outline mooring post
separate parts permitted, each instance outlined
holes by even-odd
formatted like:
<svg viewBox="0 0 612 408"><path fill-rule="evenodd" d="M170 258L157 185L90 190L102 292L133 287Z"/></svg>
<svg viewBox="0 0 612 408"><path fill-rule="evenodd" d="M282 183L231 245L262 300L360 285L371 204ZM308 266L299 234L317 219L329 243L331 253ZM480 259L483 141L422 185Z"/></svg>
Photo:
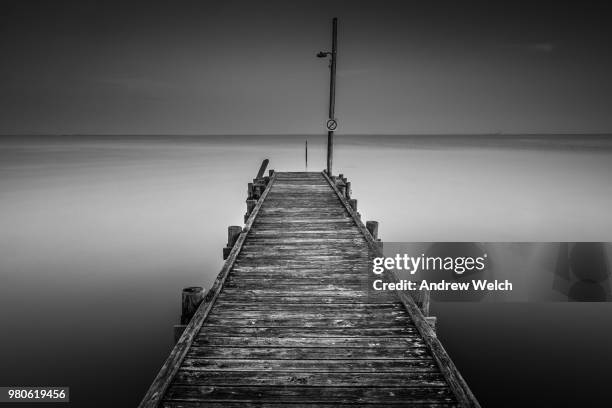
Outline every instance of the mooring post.
<svg viewBox="0 0 612 408"><path fill-rule="evenodd" d="M264 159L257 174L257 179L262 179L267 166L269 162L269 160L268 159Z"/></svg>
<svg viewBox="0 0 612 408"><path fill-rule="evenodd" d="M351 197L351 182L346 181L345 192L345 197L348 199L352 198Z"/></svg>
<svg viewBox="0 0 612 408"><path fill-rule="evenodd" d="M339 192L340 190L341 195L346 197L346 184L344 182L340 181L337 185Z"/></svg>
<svg viewBox="0 0 612 408"><path fill-rule="evenodd" d="M252 199L258 200L261 195L263 190L261 185L264 184L257 179L253 179L253 188Z"/></svg>
<svg viewBox="0 0 612 408"><path fill-rule="evenodd" d="M349 199L349 203L352 208L356 213L357 211L357 200L355 199Z"/></svg>
<svg viewBox="0 0 612 408"><path fill-rule="evenodd" d="M254 188L253 183L248 183L247 192L247 200L253 198L254 190Z"/></svg>
<svg viewBox="0 0 612 408"><path fill-rule="evenodd" d="M181 324L187 325L191 319L202 301L204 297L204 291L203 287L196 286L192 287L188 287L183 289L182 294L182 305Z"/></svg>
<svg viewBox="0 0 612 408"><path fill-rule="evenodd" d="M251 199L247 199L246 202L247 206L247 210L245 215L244 217L245 223L246 223L250 215L255 207L257 203L257 200Z"/></svg>
<svg viewBox="0 0 612 408"><path fill-rule="evenodd" d="M204 299L205 291L203 287L195 286L182 289L181 302L181 311L180 324L174 326L174 339L176 343L193 317L199 306Z"/></svg>
<svg viewBox="0 0 612 408"><path fill-rule="evenodd" d="M367 221L366 223L366 227L374 239L375 240L379 239L378 238L378 229L379 223L376 221Z"/></svg>
<svg viewBox="0 0 612 408"><path fill-rule="evenodd" d="M228 229L228 240L227 245L223 250L223 259L226 260L240 234L242 231L242 227L240 226L229 226Z"/></svg>
<svg viewBox="0 0 612 408"><path fill-rule="evenodd" d="M428 290L423 290L422 292L421 307L422 312L425 317L429 317L430 301L430 291ZM435 327L435 321L434 319L434 323L433 327Z"/></svg>

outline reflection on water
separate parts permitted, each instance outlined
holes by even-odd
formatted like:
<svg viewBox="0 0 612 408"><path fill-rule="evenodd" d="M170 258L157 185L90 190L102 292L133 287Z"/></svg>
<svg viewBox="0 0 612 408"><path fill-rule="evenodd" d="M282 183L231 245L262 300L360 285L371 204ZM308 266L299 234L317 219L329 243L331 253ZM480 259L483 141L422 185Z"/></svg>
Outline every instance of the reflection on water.
<svg viewBox="0 0 612 408"><path fill-rule="evenodd" d="M70 385L74 406L135 406L161 365L172 344L172 327L180 316L180 288L192 285L209 287L220 268L227 225L240 225L245 211L246 184L254 176L262 159L269 158L271 168L282 170L304 170L304 137L72 137L7 138L0 139L0 265L1 385ZM378 219L383 241L612 241L612 182L612 144L604 137L511 138L455 137L338 137L335 161L336 171L348 176L364 219ZM468 341L447 322L464 318L465 305L455 308L440 304L437 311L446 347L455 352L461 369L483 402L494 401L494 385L478 374L479 362L471 357ZM324 168L324 136L308 136L310 171ZM472 330L501 323L491 314L481 313L482 327L473 322ZM606 306L589 310L589 317L596 321ZM521 317L508 306L505 320Z"/></svg>

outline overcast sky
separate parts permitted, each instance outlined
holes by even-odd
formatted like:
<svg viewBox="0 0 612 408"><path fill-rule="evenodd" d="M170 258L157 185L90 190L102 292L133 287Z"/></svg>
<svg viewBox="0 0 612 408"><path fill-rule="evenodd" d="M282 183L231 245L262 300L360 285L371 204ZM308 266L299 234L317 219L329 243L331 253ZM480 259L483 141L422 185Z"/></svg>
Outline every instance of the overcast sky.
<svg viewBox="0 0 612 408"><path fill-rule="evenodd" d="M81 0L77 1L3 1L0 16L0 134L248 134L323 133L326 120L329 72L326 61L315 58L316 52L330 47L331 17L339 17L337 108L340 134L363 133L612 132L612 32L610 10L579 2L571 6L551 3L503 3L355 1L340 2L246 1L138 3Z"/></svg>

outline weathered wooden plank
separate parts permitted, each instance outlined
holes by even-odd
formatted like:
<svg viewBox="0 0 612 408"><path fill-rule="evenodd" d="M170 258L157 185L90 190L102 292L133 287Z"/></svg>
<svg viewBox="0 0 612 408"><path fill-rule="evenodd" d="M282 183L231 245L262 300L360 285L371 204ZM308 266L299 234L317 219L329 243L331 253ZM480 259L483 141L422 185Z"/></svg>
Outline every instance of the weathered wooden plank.
<svg viewBox="0 0 612 408"><path fill-rule="evenodd" d="M389 311L401 311L405 313L402 303L385 303L383 304L371 303L321 304L316 303L302 304L272 303L250 302L230 302L218 300L210 313L217 313L233 311L262 311L266 312L279 311L287 311L302 312L306 310L311 313L333 313L354 312L379 313L383 314Z"/></svg>
<svg viewBox="0 0 612 408"><path fill-rule="evenodd" d="M204 386L172 385L168 390L165 398L169 400L198 401L246 401L299 403L303 402L316 403L349 403L353 402L362 403L367 402L371 403L382 402L402 403L419 402L455 402L454 397L449 389L444 387L321 387L277 386L254 387L244 386Z"/></svg>
<svg viewBox="0 0 612 408"><path fill-rule="evenodd" d="M288 280L284 283L281 279L266 283L255 280L251 282L242 280L235 280L226 284L224 290L239 289L255 291L255 290L276 291L315 291L337 292L346 291L358 291L362 292L368 290L370 286L367 280L362 281L354 280L346 280L342 281L338 280L327 283L318 283L313 285L312 283L304 284L293 283Z"/></svg>
<svg viewBox="0 0 612 408"><path fill-rule="evenodd" d="M363 309L355 311L341 311L331 312L326 310L324 311L303 310L305 311L287 310L274 311L264 310L246 310L224 309L218 309L210 313L211 317L219 318L238 319L276 319L280 320L287 319L301 319L306 320L327 319L331 318L337 320L374 319L382 318L385 319L391 319L402 318L409 319L410 317L405 310L388 310L383 313L379 310Z"/></svg>
<svg viewBox="0 0 612 408"><path fill-rule="evenodd" d="M398 301L384 293L378 295L370 296L363 295L358 297L344 296L333 293L314 294L310 293L299 293L296 295L291 295L275 292L266 292L254 294L250 293L242 296L238 290L229 289L221 293L219 300L235 302L266 303L306 304L310 304L314 303L321 304L346 304L369 303L378 303L383 304Z"/></svg>
<svg viewBox="0 0 612 408"><path fill-rule="evenodd" d="M298 296L283 296L276 293L267 294L262 295L258 294L249 294L243 295L239 291L229 292L223 291L219 297L219 300L228 301L239 301L265 303L282 303L305 304L315 303L324 304L341 304L364 303L388 303L397 301L397 299L384 293L377 296L362 296L358 298L347 296L334 296L326 295L310 296L306 295Z"/></svg>
<svg viewBox="0 0 612 408"><path fill-rule="evenodd" d="M359 236L350 232L334 231L326 231L316 230L305 232L297 232L285 230L262 230L249 236L249 244L259 244L290 243L301 242L319 244L327 243L331 245L338 243L344 245L353 243L358 244L363 244L359 240Z"/></svg>
<svg viewBox="0 0 612 408"><path fill-rule="evenodd" d="M175 384L194 385L261 386L271 385L276 386L344 386L349 387L353 386L380 387L443 387L447 386L443 376L439 373L423 372L387 372L383 373L339 372L302 372L268 371L259 372L247 371L213 371L179 370L175 379Z"/></svg>
<svg viewBox="0 0 612 408"><path fill-rule="evenodd" d="M273 371L310 372L314 371L329 372L440 372L433 358L404 359L400 360L371 360L367 359L361 360L275 360L268 359L264 360L244 359L204 359L184 358L182 369L192 370L217 371L221 370L242 371Z"/></svg>
<svg viewBox="0 0 612 408"><path fill-rule="evenodd" d="M385 338L419 334L414 326L410 324L396 327L382 328L322 327L263 327L241 326L224 326L205 323L201 328L199 336L248 336L285 338L297 336L307 338L350 337L354 338L365 337L372 337Z"/></svg>
<svg viewBox="0 0 612 408"><path fill-rule="evenodd" d="M321 245L317 244L311 245L302 243L296 244L285 244L263 245L252 244L244 247L240 255L242 257L247 256L252 254L259 255L260 258L264 257L272 257L276 255L285 255L294 255L294 257L304 256L307 257L333 256L352 257L363 257L363 245L351 244L350 248L342 248L338 247Z"/></svg>
<svg viewBox="0 0 612 408"><path fill-rule="evenodd" d="M354 266L361 266L370 267L370 261L368 257L349 258L349 259L338 257L325 258L319 257L310 260L308 259L287 259L276 257L265 258L265 262L269 265L275 265L289 267L293 268L303 266L307 267L328 268L350 268ZM255 265L251 259L242 259L238 258L235 263L237 267L242 266L251 266Z"/></svg>
<svg viewBox="0 0 612 408"><path fill-rule="evenodd" d="M261 318L221 318L214 316L209 316L207 321L209 324L233 326L272 327L345 327L368 328L382 328L397 327L413 322L409 317L402 317L386 318L381 317L373 318L369 316L349 319L321 318L306 320L299 318L272 319L263 317Z"/></svg>
<svg viewBox="0 0 612 408"><path fill-rule="evenodd" d="M371 278L369 274L361 268L350 269L341 271L333 270L306 269L296 270L288 270L284 268L280 268L274 269L263 266L259 269L245 270L233 270L229 278L230 280L237 279L241 279L258 280L256 279L270 280L289 279L299 281L310 282L324 280L320 283L325 283L326 279L330 281L348 279L363 279L367 280Z"/></svg>
<svg viewBox="0 0 612 408"><path fill-rule="evenodd" d="M344 217L348 214L344 210L338 209L332 209L323 206L322 207L294 208L266 207L261 210L262 215L272 215L276 216L285 215L289 215L299 217L315 216L318 217L322 216L327 217Z"/></svg>
<svg viewBox="0 0 612 408"><path fill-rule="evenodd" d="M265 262L302 261L306 262L311 259L315 262L337 261L341 262L345 261L349 262L358 260L367 261L367 259L361 258L361 254L354 252L346 254L333 254L327 255L325 254L309 255L305 252L295 253L295 255L288 251L280 252L275 256L264 256L255 252L241 254L240 259L243 260L248 260L251 262Z"/></svg>
<svg viewBox="0 0 612 408"><path fill-rule="evenodd" d="M206 408L284 408L288 406L294 408L336 408L340 406L348 406L335 403L292 403L289 405L285 402L263 402L243 401L237 402L226 401L222 402L206 402ZM163 408L202 408L202 403L195 401L163 401ZM372 404L366 403L349 403L350 408L395 408L407 405L402 402L398 404L377 402ZM411 402L409 406L435 408L450 408L459 406L455 403L451 403Z"/></svg>
<svg viewBox="0 0 612 408"><path fill-rule="evenodd" d="M384 292L368 293L360 289L343 289L329 285L326 288L305 286L300 288L296 288L292 287L275 289L262 289L224 288L223 293L230 295L235 295L244 296L245 299L252 296L272 296L295 297L311 297L315 296L330 297L358 299L359 302L365 299L373 299L377 298L391 301L395 300L391 294Z"/></svg>
<svg viewBox="0 0 612 408"><path fill-rule="evenodd" d="M300 249L305 248L311 250L324 249L328 249L332 246L349 245L355 248L364 248L365 246L362 240L356 237L345 236L343 237L339 234L334 233L332 234L328 233L323 238L318 234L316 235L312 234L309 236L297 236L294 234L276 234L276 237L266 236L252 236L245 248L254 248L271 247L277 249L291 249L296 248Z"/></svg>
<svg viewBox="0 0 612 408"><path fill-rule="evenodd" d="M416 347L400 349L390 349L382 347L360 348L325 347L309 347L305 348L293 347L238 347L204 346L193 344L186 356L192 358L227 359L248 359L303 360L320 360L324 359L335 360L339 359L344 360L356 359L393 360L418 359L430 356L426 347Z"/></svg>
<svg viewBox="0 0 612 408"><path fill-rule="evenodd" d="M226 336L220 337L208 336L205 332L194 339L193 345L200 346L248 347L298 347L302 348L313 347L332 347L355 348L378 348L383 347L386 349L404 349L407 347L416 347L421 348L426 346L420 337L415 335L399 337L330 337L277 337L243 336Z"/></svg>
<svg viewBox="0 0 612 408"><path fill-rule="evenodd" d="M354 226L353 221L347 218L338 217L328 218L321 217L313 218L299 218L267 215L269 216L259 218L255 221L254 226L265 227L269 225L274 226L280 226L285 225L307 230L311 225L315 228L323 228L330 227L334 225Z"/></svg>
<svg viewBox="0 0 612 408"><path fill-rule="evenodd" d="M291 287L305 288L304 287L318 288L322 286L356 290L362 289L367 291L371 285L369 277L361 276L346 277L335 279L326 278L312 279L295 279L281 276L277 278L264 279L262 278L242 279L238 278L228 279L226 288L264 289L280 289L285 290Z"/></svg>
<svg viewBox="0 0 612 408"><path fill-rule="evenodd" d="M323 285L327 287L333 286L338 288L354 290L368 290L371 285L369 279L365 277L359 276L351 279L347 277L339 279L319 278L321 279L294 279L286 277L282 277L269 279L263 279L258 280L257 277L246 279L235 278L227 281L227 289L233 288L256 289L260 290L267 289L272 289L285 290L297 287L302 288L310 287L311 288L319 288Z"/></svg>

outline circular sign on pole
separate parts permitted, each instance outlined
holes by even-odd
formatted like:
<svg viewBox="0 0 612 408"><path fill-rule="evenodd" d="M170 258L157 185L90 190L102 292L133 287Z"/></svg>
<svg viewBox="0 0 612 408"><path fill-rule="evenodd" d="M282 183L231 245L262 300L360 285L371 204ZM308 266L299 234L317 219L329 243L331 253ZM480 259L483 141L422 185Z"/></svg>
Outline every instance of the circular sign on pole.
<svg viewBox="0 0 612 408"><path fill-rule="evenodd" d="M337 121L334 119L329 119L326 124L327 129L331 131L334 131L337 127Z"/></svg>

